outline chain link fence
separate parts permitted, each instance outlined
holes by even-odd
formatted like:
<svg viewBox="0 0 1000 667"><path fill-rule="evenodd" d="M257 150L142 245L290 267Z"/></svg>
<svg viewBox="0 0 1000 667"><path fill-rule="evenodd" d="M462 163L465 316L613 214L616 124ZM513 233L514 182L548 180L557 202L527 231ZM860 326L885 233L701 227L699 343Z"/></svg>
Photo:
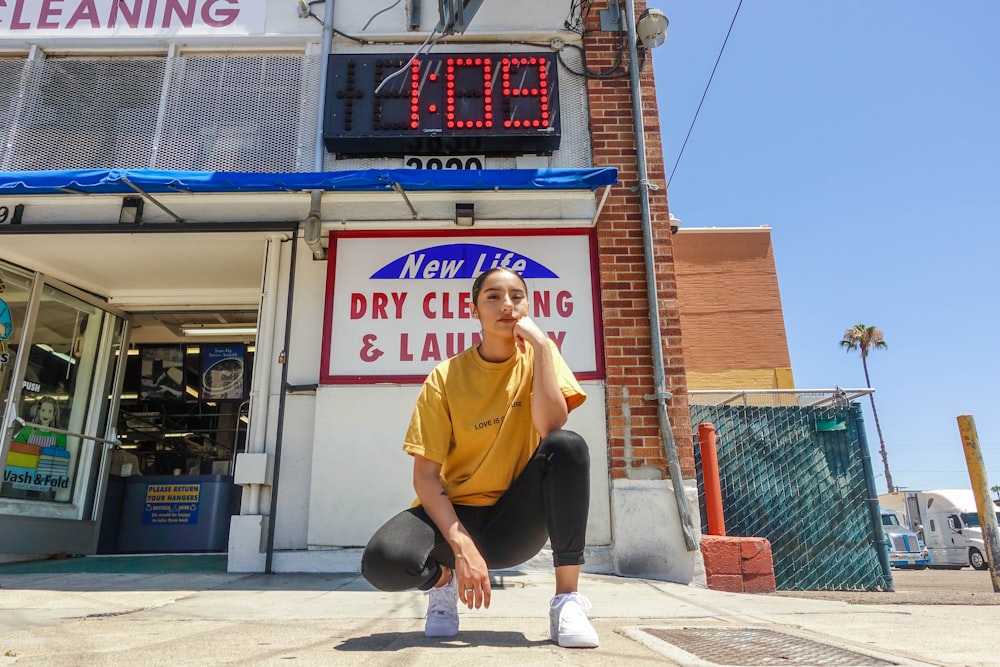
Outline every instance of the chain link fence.
<svg viewBox="0 0 1000 667"><path fill-rule="evenodd" d="M726 531L727 535L764 537L771 542L777 589L782 590L892 590L892 579L882 534L876 493L860 404L854 401L869 390L834 390L807 391L787 390L763 391L689 391L692 428L703 423L714 424ZM700 445L696 437L695 455L699 493L703 518L705 497Z"/></svg>

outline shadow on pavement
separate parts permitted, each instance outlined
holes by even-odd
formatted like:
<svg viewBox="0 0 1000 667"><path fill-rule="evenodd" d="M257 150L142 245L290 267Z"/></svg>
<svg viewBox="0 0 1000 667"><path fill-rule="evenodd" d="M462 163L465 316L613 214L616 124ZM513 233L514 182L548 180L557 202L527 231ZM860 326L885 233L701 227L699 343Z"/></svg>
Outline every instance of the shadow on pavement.
<svg viewBox="0 0 1000 667"><path fill-rule="evenodd" d="M418 647L428 647L466 649L470 647L514 647L527 648L552 644L547 640L530 640L522 633L507 631L462 631L460 638L427 638L420 632L390 633L377 633L365 636L350 638L333 648L338 651L354 652L395 651Z"/></svg>

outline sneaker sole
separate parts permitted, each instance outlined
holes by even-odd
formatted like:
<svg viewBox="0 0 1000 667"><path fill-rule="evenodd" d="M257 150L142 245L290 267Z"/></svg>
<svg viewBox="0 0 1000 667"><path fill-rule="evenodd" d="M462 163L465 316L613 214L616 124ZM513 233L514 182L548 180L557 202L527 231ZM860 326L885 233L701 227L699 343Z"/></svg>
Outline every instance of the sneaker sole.
<svg viewBox="0 0 1000 667"><path fill-rule="evenodd" d="M583 637L561 637L557 643L560 647L567 648L596 648L599 646L599 642L589 638Z"/></svg>
<svg viewBox="0 0 1000 667"><path fill-rule="evenodd" d="M425 631L424 635L428 638L440 638L453 637L457 636L458 632L451 633L437 632L429 632Z"/></svg>

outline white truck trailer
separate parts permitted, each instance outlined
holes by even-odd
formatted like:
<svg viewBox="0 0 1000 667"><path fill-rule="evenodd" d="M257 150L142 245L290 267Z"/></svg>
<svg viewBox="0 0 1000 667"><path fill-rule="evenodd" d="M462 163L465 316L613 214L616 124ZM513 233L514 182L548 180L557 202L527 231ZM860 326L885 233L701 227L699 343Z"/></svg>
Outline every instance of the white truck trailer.
<svg viewBox="0 0 1000 667"><path fill-rule="evenodd" d="M880 505L884 508L897 511L909 526L927 546L931 568L960 569L968 565L978 570L988 569L983 534L980 524L973 491L965 489L946 489L922 491L903 491L879 495Z"/></svg>

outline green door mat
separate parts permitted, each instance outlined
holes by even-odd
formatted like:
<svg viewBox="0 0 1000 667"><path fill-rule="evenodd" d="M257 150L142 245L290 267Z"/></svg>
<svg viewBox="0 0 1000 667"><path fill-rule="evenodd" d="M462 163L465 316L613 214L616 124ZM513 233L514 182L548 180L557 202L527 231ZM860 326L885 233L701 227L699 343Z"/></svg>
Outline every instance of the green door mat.
<svg viewBox="0 0 1000 667"><path fill-rule="evenodd" d="M74 557L0 564L0 575L10 574L59 573L119 573L123 574L138 573L150 574L161 573L225 573L227 569L227 554L180 554L178 555L119 555Z"/></svg>

